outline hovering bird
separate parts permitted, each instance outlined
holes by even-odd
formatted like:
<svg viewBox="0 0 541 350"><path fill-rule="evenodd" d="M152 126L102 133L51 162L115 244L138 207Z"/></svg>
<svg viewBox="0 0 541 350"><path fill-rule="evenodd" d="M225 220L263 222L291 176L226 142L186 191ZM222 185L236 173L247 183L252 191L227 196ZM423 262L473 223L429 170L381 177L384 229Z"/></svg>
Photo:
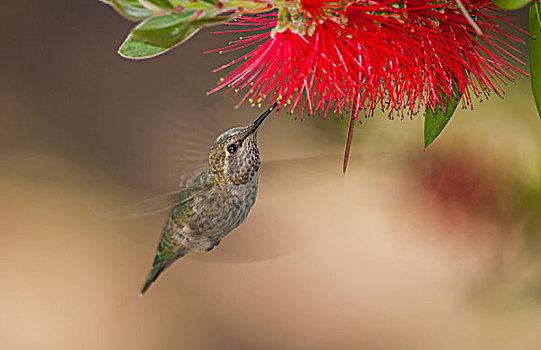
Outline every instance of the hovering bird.
<svg viewBox="0 0 541 350"><path fill-rule="evenodd" d="M172 196L173 205L170 215L162 234L152 268L141 290L142 295L160 275L160 274L177 260L192 251L209 251L219 244L222 239L245 220L256 199L258 188L258 171L261 164L257 142L257 131L264 120L278 104L277 101L249 126L233 128L223 133L214 141L208 160L208 165L205 170Z"/></svg>

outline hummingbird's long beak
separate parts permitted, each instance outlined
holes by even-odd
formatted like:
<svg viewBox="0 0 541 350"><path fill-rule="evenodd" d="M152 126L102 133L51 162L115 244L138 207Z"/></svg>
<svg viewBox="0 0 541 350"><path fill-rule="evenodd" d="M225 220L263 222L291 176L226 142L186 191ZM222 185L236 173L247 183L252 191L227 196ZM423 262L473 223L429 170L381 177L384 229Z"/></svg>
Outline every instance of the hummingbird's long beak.
<svg viewBox="0 0 541 350"><path fill-rule="evenodd" d="M256 132L259 127L265 119L271 112L273 109L277 107L278 103L279 102L275 102L272 106L268 108L265 112L252 123L251 128L247 134L245 135L248 136Z"/></svg>

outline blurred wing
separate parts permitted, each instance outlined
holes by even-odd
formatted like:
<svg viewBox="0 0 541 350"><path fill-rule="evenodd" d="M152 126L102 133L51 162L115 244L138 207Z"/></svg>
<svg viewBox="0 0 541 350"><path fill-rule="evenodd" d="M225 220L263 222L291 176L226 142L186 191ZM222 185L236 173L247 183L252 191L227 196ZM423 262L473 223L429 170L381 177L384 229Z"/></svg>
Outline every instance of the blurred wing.
<svg viewBox="0 0 541 350"><path fill-rule="evenodd" d="M100 217L109 220L124 220L137 219L161 213L170 209L177 204L181 204L201 193L208 190L212 185L209 181L208 172L202 172L202 173L186 182L184 187L179 190L156 196L132 204L126 205L107 214L100 214L99 212L93 211Z"/></svg>
<svg viewBox="0 0 541 350"><path fill-rule="evenodd" d="M235 126L234 122L227 120L231 117L225 113L223 108L205 103L197 105L188 104L179 115L178 110L172 110L156 123L152 134L159 135L150 145L155 149L146 152L153 155L151 159L152 167L148 168L148 173L157 173L159 187L167 191L175 189L177 184L181 188L207 168L210 150L215 138L230 127ZM171 183L173 178L168 175L177 176L175 185ZM161 187L163 183L172 184Z"/></svg>
<svg viewBox="0 0 541 350"><path fill-rule="evenodd" d="M175 200L180 194L182 190L172 192L148 198L144 200L131 204L125 205L121 207L113 209L108 209L104 212L93 210L94 214L101 218L108 220L125 220L136 219L154 215L165 211L171 208L176 204Z"/></svg>
<svg viewBox="0 0 541 350"><path fill-rule="evenodd" d="M277 160L279 159L263 160L262 162L259 179L262 187L264 186L273 191L284 191L297 190L307 186L309 187L325 181L332 181L356 172L361 171L367 167L379 166L383 163L394 162L401 158L398 153L389 151L355 154L350 155L348 169L344 175L342 168L343 154L339 153L329 155L313 156L291 159Z"/></svg>
<svg viewBox="0 0 541 350"><path fill-rule="evenodd" d="M341 170L342 154L321 156L312 156L303 158L263 161L260 173L260 193L257 204L250 214L247 220L225 237L221 244L211 251L188 255L185 259L199 262L220 264L227 263L248 263L272 260L298 252L308 247L313 240L308 232L299 231L299 226L291 223L292 220L281 220L280 227L266 222L279 216L288 219L288 208L276 207L276 200L271 196L280 195L293 195L299 191L311 191L323 181L339 181L344 175ZM161 213L175 205L175 200L183 191L177 191L145 200L135 205L123 209L129 211L121 218L134 220L117 221L117 231L152 255L155 251L156 243L167 215L148 216ZM390 152L380 152L369 154L352 155L346 176L353 176L364 167L392 160L399 156ZM295 214L291 212L292 219Z"/></svg>
<svg viewBox="0 0 541 350"><path fill-rule="evenodd" d="M156 154L148 168L148 173L156 173L155 182L159 188L165 189L164 193L142 200L138 200L126 205L108 205L102 210L93 210L99 217L109 220L130 220L150 216L164 212L170 209L177 203L175 199L196 181L208 167L208 159L210 150L214 140L222 131L223 119L217 111L201 109L187 110L179 117L177 113L168 113L168 119L156 126L159 137L152 145L157 148ZM176 179L170 175L175 175Z"/></svg>

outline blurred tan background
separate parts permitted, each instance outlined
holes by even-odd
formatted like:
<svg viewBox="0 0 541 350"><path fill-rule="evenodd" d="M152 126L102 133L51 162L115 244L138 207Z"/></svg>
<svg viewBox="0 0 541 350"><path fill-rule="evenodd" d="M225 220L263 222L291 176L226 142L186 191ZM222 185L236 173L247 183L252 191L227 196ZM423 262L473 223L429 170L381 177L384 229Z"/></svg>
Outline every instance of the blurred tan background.
<svg viewBox="0 0 541 350"><path fill-rule="evenodd" d="M4 349L447 349L541 349L541 128L527 80L509 86L504 101L496 97L476 105L476 111L459 110L440 137L426 152L422 147L422 117L402 121L376 117L357 125L348 173L339 172L347 122L306 117L302 122L284 114L270 118L259 132L262 161L259 198L248 219L212 252L178 261L142 298L138 291L149 269L166 214L126 221L109 221L96 214L174 189L180 175L193 171L216 135L233 126L248 124L262 111L245 106L234 110L236 99L220 94L205 96L220 76L211 72L228 58L202 52L226 44L229 38L204 32L165 56L145 62L129 62L116 55L116 49L132 25L98 1L4 1L1 9L0 154L0 346Z"/></svg>

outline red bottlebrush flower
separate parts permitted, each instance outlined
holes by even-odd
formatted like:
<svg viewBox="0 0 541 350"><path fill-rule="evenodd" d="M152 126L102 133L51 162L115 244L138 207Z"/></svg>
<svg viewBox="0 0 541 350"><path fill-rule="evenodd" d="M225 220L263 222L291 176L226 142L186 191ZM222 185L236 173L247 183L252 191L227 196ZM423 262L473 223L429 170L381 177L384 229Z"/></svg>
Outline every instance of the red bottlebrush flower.
<svg viewBox="0 0 541 350"><path fill-rule="evenodd" d="M519 73L525 73L508 62L509 58L522 64L511 52L516 50L504 40L519 41L515 36L501 26L501 22L509 24L509 19L494 6L491 0L438 1L428 0L356 0L339 2L318 0L278 1L272 3L276 9L262 14L243 15L230 25L239 28L230 32L250 33L220 51L226 52L252 48L250 52L217 70L234 67L211 93L221 89L244 94L239 104L248 99L253 104L261 104L266 100L280 100L290 113L306 111L326 115L330 111L341 114L351 110L353 118L358 118L360 110L370 116L377 107L401 115L412 115L427 108L436 109L446 105L448 100L461 97L465 105L472 106L472 97L488 96L489 92L503 93L502 85L517 78Z"/></svg>

